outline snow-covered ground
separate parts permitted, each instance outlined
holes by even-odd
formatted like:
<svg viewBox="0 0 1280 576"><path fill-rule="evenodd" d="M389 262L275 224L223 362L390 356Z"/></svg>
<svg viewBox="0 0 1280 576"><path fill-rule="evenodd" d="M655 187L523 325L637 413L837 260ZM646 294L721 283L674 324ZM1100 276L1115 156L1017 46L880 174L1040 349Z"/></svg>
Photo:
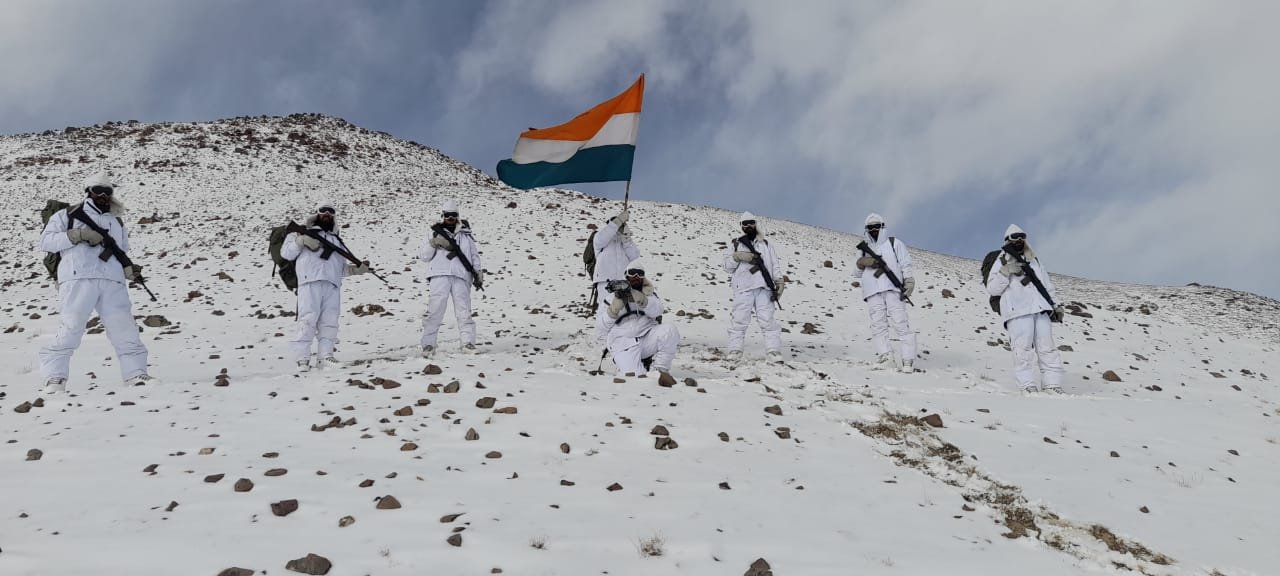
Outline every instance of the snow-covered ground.
<svg viewBox="0 0 1280 576"><path fill-rule="evenodd" d="M765 220L791 282L783 303L785 366L766 366L758 330L748 336L748 363L735 369L718 358L726 337L729 289L719 261L737 214L706 207L636 202L631 219L650 271L684 338L674 372L683 383L668 390L647 379L589 375L601 357L581 308L588 287L579 256L590 225L602 223L619 205L568 191L514 191L432 150L324 117L301 115L195 124L121 124L0 138L0 287L0 575L213 575L232 567L285 575L287 562L314 553L332 561L331 574L742 574L760 557L780 576L842 574L1280 574L1280 392L1277 388L1280 302L1211 287L1149 287L1058 277L1060 294L1080 312L1058 328L1068 370L1066 397L1023 397L1012 384L1003 330L986 303L974 261L915 250L919 291L910 313L924 352L915 375L873 371L865 308L850 280L857 237L793 223ZM40 398L36 351L57 330L56 296L33 247L45 198L73 199L84 175L104 167L121 176L136 260L146 265L158 303L131 292L159 385L124 390L105 334L90 334L74 360L69 395ZM348 367L298 376L284 359L295 299L274 280L265 250L268 227L304 215L321 198L337 202L344 239L388 276L391 288L367 275L346 282L339 354ZM483 354L460 355L452 313L444 325L438 375L415 355L426 293L415 249L443 198L457 198L476 231L489 277L475 303ZM655 450L658 424L679 447ZM271 504L293 499L298 510L276 517ZM399 500L400 509L376 508L385 495ZM232 488L243 477L254 484L246 493ZM943 428L922 422L936 413Z"/></svg>

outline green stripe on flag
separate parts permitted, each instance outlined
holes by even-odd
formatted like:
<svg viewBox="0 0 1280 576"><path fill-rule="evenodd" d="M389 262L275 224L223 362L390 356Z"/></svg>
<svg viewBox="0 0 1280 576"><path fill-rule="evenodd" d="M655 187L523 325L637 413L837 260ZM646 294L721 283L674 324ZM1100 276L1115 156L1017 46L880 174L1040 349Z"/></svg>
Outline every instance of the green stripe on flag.
<svg viewBox="0 0 1280 576"><path fill-rule="evenodd" d="M609 145L582 149L567 160L559 163L542 162L518 164L509 159L500 161L497 166L498 177L509 186L520 189L526 189L570 183L620 181L630 180L635 149L635 145Z"/></svg>

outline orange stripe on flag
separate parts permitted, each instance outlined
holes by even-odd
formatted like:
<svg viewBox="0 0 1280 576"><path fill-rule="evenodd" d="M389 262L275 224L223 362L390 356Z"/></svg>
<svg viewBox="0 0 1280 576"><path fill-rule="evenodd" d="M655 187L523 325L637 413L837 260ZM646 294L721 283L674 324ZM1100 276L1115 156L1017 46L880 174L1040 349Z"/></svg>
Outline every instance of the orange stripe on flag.
<svg viewBox="0 0 1280 576"><path fill-rule="evenodd" d="M548 128L528 130L521 134L521 138L572 141L589 141L605 124L614 114L641 113L644 87L644 75L642 74L636 82L624 92L594 107L563 124Z"/></svg>

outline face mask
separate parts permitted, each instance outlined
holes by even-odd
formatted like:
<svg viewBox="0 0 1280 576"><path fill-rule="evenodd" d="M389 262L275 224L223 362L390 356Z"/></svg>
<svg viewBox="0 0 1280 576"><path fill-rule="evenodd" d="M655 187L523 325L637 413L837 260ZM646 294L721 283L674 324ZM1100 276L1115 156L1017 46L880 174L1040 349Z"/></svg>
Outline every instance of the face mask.
<svg viewBox="0 0 1280 576"><path fill-rule="evenodd" d="M868 235L874 240L878 240L879 235L882 228L880 227L876 227L874 228L868 227L867 230Z"/></svg>
<svg viewBox="0 0 1280 576"><path fill-rule="evenodd" d="M110 210L113 193L113 189L109 187L102 187L96 186L89 189L88 195L93 204L102 212L106 212Z"/></svg>
<svg viewBox="0 0 1280 576"><path fill-rule="evenodd" d="M743 226L742 228L744 235L748 237L749 239L753 239L757 236L758 232L757 228L754 226Z"/></svg>
<svg viewBox="0 0 1280 576"><path fill-rule="evenodd" d="M316 224L325 231L332 231L334 224L334 216L326 213L321 213L317 215Z"/></svg>
<svg viewBox="0 0 1280 576"><path fill-rule="evenodd" d="M644 274L642 270L636 269L629 269L625 275L625 279L632 288L632 289L639 290L643 287L644 281Z"/></svg>
<svg viewBox="0 0 1280 576"><path fill-rule="evenodd" d="M1026 246L1025 239L1018 239L1014 240L1011 240L1007 243L1010 250L1016 253L1020 253L1024 251Z"/></svg>

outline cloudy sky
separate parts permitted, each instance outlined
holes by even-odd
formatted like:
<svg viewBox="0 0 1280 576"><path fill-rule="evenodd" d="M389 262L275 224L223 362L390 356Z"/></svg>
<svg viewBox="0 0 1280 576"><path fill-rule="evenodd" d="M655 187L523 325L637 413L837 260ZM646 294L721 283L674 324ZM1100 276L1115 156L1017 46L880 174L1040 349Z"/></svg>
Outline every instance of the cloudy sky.
<svg viewBox="0 0 1280 576"><path fill-rule="evenodd" d="M1050 270L1102 279L1178 285L1196 281L1280 296L1280 77L1273 62L1280 51L1280 2L1261 0L1042 1L854 0L691 2L684 0L311 1L225 0L5 0L0 30L0 134L119 120L206 120L238 115L322 112L432 146L491 173L497 161L509 156L519 130L556 124L619 92L644 71L648 82L633 188L636 198L712 205L856 232L869 211L884 213L894 234L915 246L974 258L997 246L1008 223L1021 224ZM582 188L621 197L621 184Z"/></svg>

